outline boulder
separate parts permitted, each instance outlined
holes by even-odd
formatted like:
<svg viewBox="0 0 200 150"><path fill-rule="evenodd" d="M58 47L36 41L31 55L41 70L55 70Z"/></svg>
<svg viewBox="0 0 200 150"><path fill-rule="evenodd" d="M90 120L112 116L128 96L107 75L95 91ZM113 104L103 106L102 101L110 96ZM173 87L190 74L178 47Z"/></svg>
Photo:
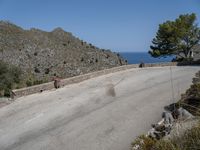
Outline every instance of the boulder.
<svg viewBox="0 0 200 150"><path fill-rule="evenodd" d="M171 123L171 126L174 121L174 119L171 113L169 112L163 112L162 115L163 120L164 118L164 122L163 123L167 125L170 125Z"/></svg>
<svg viewBox="0 0 200 150"><path fill-rule="evenodd" d="M184 120L189 119L191 119L195 117L189 112L185 109L181 107L180 108L176 110L176 115L177 113L178 119Z"/></svg>

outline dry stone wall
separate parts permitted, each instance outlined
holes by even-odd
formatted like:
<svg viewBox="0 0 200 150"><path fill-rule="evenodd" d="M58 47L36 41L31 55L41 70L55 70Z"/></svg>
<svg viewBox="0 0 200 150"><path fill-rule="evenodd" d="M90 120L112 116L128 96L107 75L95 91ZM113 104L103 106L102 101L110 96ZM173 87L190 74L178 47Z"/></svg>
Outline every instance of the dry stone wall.
<svg viewBox="0 0 200 150"><path fill-rule="evenodd" d="M99 71L93 72L86 74L73 77L69 78L68 78L61 80L61 86L65 86L71 84L78 83L83 81L89 79L103 75L116 72L125 70L133 68L138 68L139 66L139 64L134 64L130 65L126 65L118 67L110 68L112 69L107 69ZM46 83L29 87L20 89L13 90L11 96L12 94L12 98L16 98L32 94L37 93L39 93L48 90L54 89L54 82L49 82L47 83ZM175 66L178 64L175 62L171 62L167 63L163 63L149 64L145 64L144 67L158 67L171 66Z"/></svg>

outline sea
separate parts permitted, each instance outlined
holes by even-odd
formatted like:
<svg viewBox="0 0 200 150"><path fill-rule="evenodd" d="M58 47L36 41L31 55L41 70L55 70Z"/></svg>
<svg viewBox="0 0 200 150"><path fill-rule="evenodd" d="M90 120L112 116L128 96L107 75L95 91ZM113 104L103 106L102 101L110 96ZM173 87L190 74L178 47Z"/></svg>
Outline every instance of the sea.
<svg viewBox="0 0 200 150"><path fill-rule="evenodd" d="M172 60L175 56L171 56L159 58L154 58L147 52L120 52L119 54L125 59L128 61L128 64L138 64L142 62L147 63L156 63L167 62L171 62Z"/></svg>

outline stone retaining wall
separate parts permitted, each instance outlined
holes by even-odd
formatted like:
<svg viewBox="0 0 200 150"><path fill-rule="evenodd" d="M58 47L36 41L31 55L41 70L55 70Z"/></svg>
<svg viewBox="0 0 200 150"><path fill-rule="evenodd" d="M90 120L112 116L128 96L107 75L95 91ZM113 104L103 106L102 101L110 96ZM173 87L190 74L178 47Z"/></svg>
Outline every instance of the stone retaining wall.
<svg viewBox="0 0 200 150"><path fill-rule="evenodd" d="M126 65L118 67L116 67L109 69L102 70L94 72L69 78L68 78L61 80L61 86L65 86L70 84L82 82L82 81L96 77L107 74L112 73L129 69L134 68L138 68L139 66L139 64L133 64L131 65ZM33 86L20 89L13 90L11 94L12 98L16 98L32 94L37 93L39 93L48 90L54 89L54 82L49 82L42 84ZM156 67L171 66L175 66L178 64L174 62L170 62L168 63L161 63L149 64L145 64L144 67Z"/></svg>

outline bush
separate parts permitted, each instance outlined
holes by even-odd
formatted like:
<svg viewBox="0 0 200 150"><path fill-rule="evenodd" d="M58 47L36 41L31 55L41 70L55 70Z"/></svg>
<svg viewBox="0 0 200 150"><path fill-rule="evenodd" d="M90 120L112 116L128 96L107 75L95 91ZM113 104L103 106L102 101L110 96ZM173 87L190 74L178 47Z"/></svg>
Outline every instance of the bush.
<svg viewBox="0 0 200 150"><path fill-rule="evenodd" d="M47 68L45 70L45 74L49 74L50 70L51 69Z"/></svg>
<svg viewBox="0 0 200 150"><path fill-rule="evenodd" d="M159 140L159 142L158 140L154 146L153 145L153 150L182 150L180 149L179 149L177 145L171 141L169 140Z"/></svg>
<svg viewBox="0 0 200 150"><path fill-rule="evenodd" d="M36 51L34 54L34 56L37 56L38 55Z"/></svg>
<svg viewBox="0 0 200 150"><path fill-rule="evenodd" d="M42 84L48 81L44 80L40 80L36 79L34 76L32 76L30 77L26 80L26 85L27 87L35 85Z"/></svg>
<svg viewBox="0 0 200 150"><path fill-rule="evenodd" d="M81 62L85 61L84 60L83 56L81 59Z"/></svg>
<svg viewBox="0 0 200 150"><path fill-rule="evenodd" d="M186 131L182 137L176 137L178 138L173 141L175 143L177 143L178 147L182 150L199 150L200 148L200 122L199 124L191 129Z"/></svg>
<svg viewBox="0 0 200 150"><path fill-rule="evenodd" d="M34 82L33 80L33 85L36 85L44 83L46 81L40 80L35 80Z"/></svg>
<svg viewBox="0 0 200 150"><path fill-rule="evenodd" d="M36 73L40 73L40 71L36 66L34 70L35 72Z"/></svg>
<svg viewBox="0 0 200 150"><path fill-rule="evenodd" d="M177 134L176 138L175 138L171 140L162 140L164 139L159 140L153 139L149 137L144 136L144 135L139 137L132 143L132 147L137 146L138 144L140 150L199 150L200 146L200 121L197 126L195 126L192 128L188 130L182 135L184 136L178 136Z"/></svg>
<svg viewBox="0 0 200 150"><path fill-rule="evenodd" d="M21 79L21 70L19 68L12 65L8 65L8 64L2 61L0 61L0 96L10 96L10 92L13 87L14 89L16 85L20 83Z"/></svg>
<svg viewBox="0 0 200 150"><path fill-rule="evenodd" d="M136 147L139 146L140 148L140 150L151 150L156 143L156 140L152 138L148 137L144 136L146 135L141 135L143 136L140 136L132 143L132 147Z"/></svg>
<svg viewBox="0 0 200 150"><path fill-rule="evenodd" d="M27 86L32 86L33 84L31 80L27 80L26 83Z"/></svg>
<svg viewBox="0 0 200 150"><path fill-rule="evenodd" d="M182 97L182 99L178 102L180 105L182 107L187 110L194 115L200 115L200 83L196 83L192 85L186 92Z"/></svg>

